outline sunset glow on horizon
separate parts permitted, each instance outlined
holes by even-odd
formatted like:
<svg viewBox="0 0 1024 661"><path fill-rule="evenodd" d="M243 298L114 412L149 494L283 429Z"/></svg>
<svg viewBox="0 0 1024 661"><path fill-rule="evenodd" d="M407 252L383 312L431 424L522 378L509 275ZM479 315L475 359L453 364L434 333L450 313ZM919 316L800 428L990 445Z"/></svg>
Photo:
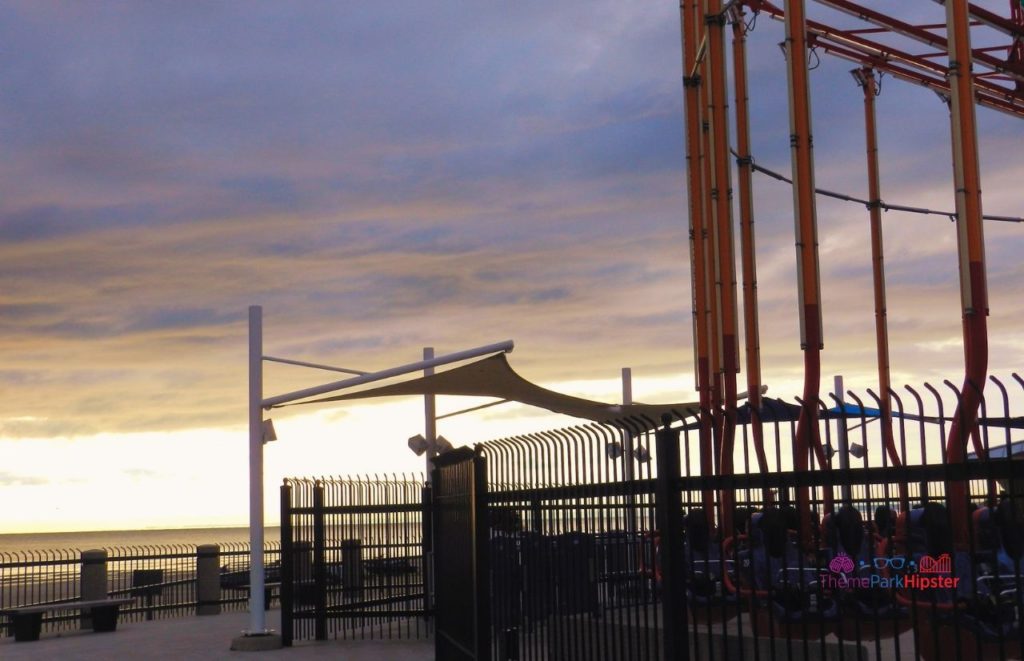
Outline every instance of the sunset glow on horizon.
<svg viewBox="0 0 1024 661"><path fill-rule="evenodd" d="M247 306L263 305L265 354L370 371L418 361L425 346L441 354L513 338L510 363L522 376L547 388L613 403L621 402L620 368L633 368L635 401L654 403L694 400L691 305L678 4L599 2L435 3L133 3L0 0L0 99L0 278L0 533L247 524ZM955 225L945 216L891 212L884 214L889 330L894 384L963 379L963 357ZM422 472L405 439L424 430L422 399L397 398L272 412L279 440L266 446L265 497L269 524L276 524L277 488L284 477ZM837 373L859 390L877 385L868 214L861 204L818 198L824 324L823 392ZM877 100L883 200L938 211L954 209L948 108L930 91L887 78ZM762 364L770 396L799 395L801 375L791 190L786 183L754 175ZM817 186L865 197L862 93L849 74L850 63L823 55L811 75ZM990 373L1002 376L1024 368L1024 224L985 222L990 308ZM781 25L763 16L749 39L753 150L758 165L789 173L789 135ZM985 213L1020 217L1022 120L977 108ZM575 424L571 418L508 404L440 421L438 431L458 445ZM266 365L267 396L334 380L310 369ZM940 4L898 8L904 20L926 24L945 20ZM438 414L486 403L478 399L440 397ZM839 22L851 20L812 2L807 12ZM976 3L1003 15L1006 0ZM865 5L898 11L880 0Z"/></svg>

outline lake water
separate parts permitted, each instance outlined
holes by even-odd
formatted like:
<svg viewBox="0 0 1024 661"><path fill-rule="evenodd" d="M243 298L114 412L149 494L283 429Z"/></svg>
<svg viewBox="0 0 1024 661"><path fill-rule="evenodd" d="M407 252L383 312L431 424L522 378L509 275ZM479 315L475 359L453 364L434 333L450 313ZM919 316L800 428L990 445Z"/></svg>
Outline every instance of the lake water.
<svg viewBox="0 0 1024 661"><path fill-rule="evenodd" d="M205 528L125 531L101 531L50 533L0 534L0 554L76 549L80 551L92 549L120 547L157 547L211 544L227 544L248 542L250 530L246 527ZM265 541L276 542L280 540L280 528L268 527L265 532Z"/></svg>

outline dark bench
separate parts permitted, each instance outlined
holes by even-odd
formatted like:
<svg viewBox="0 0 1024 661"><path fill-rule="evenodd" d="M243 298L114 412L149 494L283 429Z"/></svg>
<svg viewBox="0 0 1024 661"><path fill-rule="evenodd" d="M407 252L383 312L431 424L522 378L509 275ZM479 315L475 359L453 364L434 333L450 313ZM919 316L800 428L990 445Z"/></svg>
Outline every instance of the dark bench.
<svg viewBox="0 0 1024 661"><path fill-rule="evenodd" d="M39 639L43 614L49 612L78 610L90 614L93 632L107 632L116 630L119 607L133 602L135 598L114 598L88 601L77 601L29 606L0 610L0 614L12 618L15 642L35 641Z"/></svg>

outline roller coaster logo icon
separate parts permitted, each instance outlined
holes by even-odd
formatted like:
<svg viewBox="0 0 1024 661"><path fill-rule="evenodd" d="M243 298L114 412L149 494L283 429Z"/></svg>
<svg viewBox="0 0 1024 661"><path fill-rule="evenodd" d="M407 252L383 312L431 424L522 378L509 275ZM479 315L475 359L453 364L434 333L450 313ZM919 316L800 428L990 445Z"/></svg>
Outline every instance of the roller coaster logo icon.
<svg viewBox="0 0 1024 661"><path fill-rule="evenodd" d="M937 558L933 558L924 554L919 563L919 573L948 574L952 572L950 553L944 553Z"/></svg>

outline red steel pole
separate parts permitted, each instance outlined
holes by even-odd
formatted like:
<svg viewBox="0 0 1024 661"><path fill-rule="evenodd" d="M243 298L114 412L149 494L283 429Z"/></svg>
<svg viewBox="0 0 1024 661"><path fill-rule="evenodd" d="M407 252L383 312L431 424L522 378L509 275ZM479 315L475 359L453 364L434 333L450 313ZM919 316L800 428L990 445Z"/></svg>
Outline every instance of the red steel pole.
<svg viewBox="0 0 1024 661"><path fill-rule="evenodd" d="M728 91L726 77L725 34L725 17L721 0L706 0L705 10L708 39L708 58L707 65L710 93L709 116L712 142L711 159L712 168L711 194L717 238L716 255L717 296L719 301L720 323L720 343L724 410L723 414L719 463L719 475L733 474L733 457L737 408L738 336L735 251L732 206L731 161L729 140ZM731 490L723 489L721 496L721 529L724 535L731 535L734 497Z"/></svg>
<svg viewBox="0 0 1024 661"><path fill-rule="evenodd" d="M950 81L952 93L950 99L953 147L954 182L956 198L959 264L965 358L965 377L947 443L946 458L949 464L966 462L966 444L977 426L977 416L987 376L988 358L987 316L988 306L977 135L972 82L968 3L964 0L946 0L946 7ZM961 480L948 484L949 506L952 519L955 545L962 550L969 546L969 536L966 483Z"/></svg>
<svg viewBox="0 0 1024 661"><path fill-rule="evenodd" d="M821 371L820 353L823 347L822 319L811 122L807 57L805 6L803 0L785 0L785 44L790 101L791 154L798 280L798 303L801 333L801 347L804 353L804 383L801 410L797 425L794 469L799 472L809 470L809 451L814 448L821 468L826 470L827 464L820 443L818 424L818 411ZM797 490L797 506L799 511L802 543L808 547L811 542L811 515L808 488L802 487ZM825 489L826 511L832 511L831 492Z"/></svg>
<svg viewBox="0 0 1024 661"><path fill-rule="evenodd" d="M880 420L884 446L894 467L903 463L896 448L892 425L890 362L888 337L883 237L881 218L881 203L875 104L875 99L879 92L874 70L869 66L854 71L854 77L863 90L868 184L868 196L875 319L877 364L881 405ZM909 497L908 486L902 482L899 486L902 511L909 511Z"/></svg>
<svg viewBox="0 0 1024 661"><path fill-rule="evenodd" d="M683 82L684 86L688 204L691 254L691 279L694 321L694 338L696 382L700 405L700 421L699 434L701 475L713 475L712 406L711 399L713 375L710 357L710 320L708 294L707 236L706 207L703 182L701 90L702 80L699 74L697 55L702 23L699 0L683 0L680 5L681 32L683 49ZM706 516L709 520L709 525L713 525L714 496L711 490L702 493Z"/></svg>
<svg viewBox="0 0 1024 661"><path fill-rule="evenodd" d="M711 103L709 85L705 83L709 77L708 60L706 56L699 64L703 83L700 88L700 103L702 110L702 177L705 225L705 264L707 284L709 343L709 400L713 469L712 474L719 473L722 444L722 428L721 319L720 298L717 294L719 227L714 221L715 208L712 197L714 173L714 164L711 156L713 148L710 122L708 114ZM703 28L704 24L703 1L695 0L695 14L700 22L699 34L706 40L707 30ZM708 510L709 524L713 525L714 515L713 510Z"/></svg>
<svg viewBox="0 0 1024 661"><path fill-rule="evenodd" d="M742 5L736 5L732 12L732 42L738 175L737 180L741 252L746 377L753 443L759 470L764 473L769 470L764 445L761 412L762 400L761 390L762 384L760 354L756 264L756 248L752 183L753 166L750 145L749 111L747 77L746 38L747 29ZM766 488L763 495L765 504L772 503L771 490Z"/></svg>

